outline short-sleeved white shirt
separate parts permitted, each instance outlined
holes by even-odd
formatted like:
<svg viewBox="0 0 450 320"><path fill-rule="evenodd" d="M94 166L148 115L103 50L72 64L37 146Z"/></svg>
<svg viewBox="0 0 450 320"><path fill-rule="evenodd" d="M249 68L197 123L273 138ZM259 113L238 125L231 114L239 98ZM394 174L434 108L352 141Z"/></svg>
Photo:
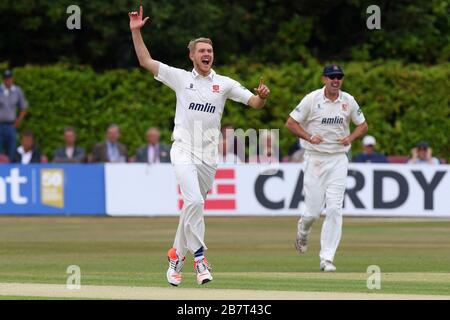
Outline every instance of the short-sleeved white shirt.
<svg viewBox="0 0 450 320"><path fill-rule="evenodd" d="M190 72L185 70L172 67L160 62L158 75L154 78L162 82L176 92L176 110L174 122L175 126L173 132L172 139L195 153L201 153L210 148L216 150L218 145L218 134L220 131L220 123L227 98L247 105L250 98L253 94L238 82L230 78L217 74L213 69L208 76L202 76L194 69ZM202 137L200 143L198 140L199 133Z"/></svg>
<svg viewBox="0 0 450 320"><path fill-rule="evenodd" d="M306 95L297 106L290 114L290 117L299 122L305 131L312 135L319 134L323 138L323 142L319 144L312 144L302 139L302 145L306 150L329 154L336 153L346 153L350 148L350 146L343 146L338 140L350 134L350 119L355 125L359 125L365 122L365 118L359 106L353 96L343 91L339 91L339 96L334 102L326 97L324 92L325 88L321 88Z"/></svg>

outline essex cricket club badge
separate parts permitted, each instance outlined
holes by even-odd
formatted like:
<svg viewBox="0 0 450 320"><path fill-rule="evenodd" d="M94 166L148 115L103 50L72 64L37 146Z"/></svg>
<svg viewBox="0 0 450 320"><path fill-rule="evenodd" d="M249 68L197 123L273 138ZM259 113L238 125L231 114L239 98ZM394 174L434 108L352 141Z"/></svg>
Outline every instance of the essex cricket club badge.
<svg viewBox="0 0 450 320"><path fill-rule="evenodd" d="M220 92L220 88L219 85L214 85L212 86L213 92L214 93L219 93Z"/></svg>
<svg viewBox="0 0 450 320"><path fill-rule="evenodd" d="M346 111L344 112L348 111L348 104L344 104L346 103L342 104L342 111Z"/></svg>

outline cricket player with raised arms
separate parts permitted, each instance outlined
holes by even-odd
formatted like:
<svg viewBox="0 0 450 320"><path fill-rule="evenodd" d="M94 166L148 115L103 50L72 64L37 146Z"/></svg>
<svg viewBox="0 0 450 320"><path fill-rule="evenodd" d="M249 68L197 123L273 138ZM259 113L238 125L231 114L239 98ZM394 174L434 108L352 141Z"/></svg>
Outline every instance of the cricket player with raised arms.
<svg viewBox="0 0 450 320"><path fill-rule="evenodd" d="M318 219L324 208L326 214L321 233L320 270L327 272L334 272L337 267L332 263L342 235L342 209L348 169L348 158L346 154L350 148L351 142L365 134L368 130L368 126L364 116L354 97L347 93L340 90L343 82L344 72L340 66L334 64L325 66L323 73L322 80L324 87L307 94L290 114L285 125L295 136L299 137L305 150L304 179L305 209L299 221L295 245L300 254L307 251L308 238L314 221ZM350 120L356 127L350 134Z"/></svg>
<svg viewBox="0 0 450 320"><path fill-rule="evenodd" d="M167 280L171 285L178 286L182 280L182 270L188 251L194 255L194 266L198 284L204 284L212 280L211 270L204 253L207 249L204 238L205 234L205 226L203 213L206 196L212 186L217 166L220 123L226 100L228 99L248 105L253 108L258 109L263 107L270 92L267 86L261 81L254 94L234 80L216 73L212 68L214 57L212 41L207 38L200 38L190 41L188 46L189 52L189 57L193 64L192 72L169 66L152 58L143 40L140 30L150 17L143 18L143 7L140 5L140 12L129 12L131 33L136 53L141 66L152 73L156 80L160 81L176 92L176 109L172 139L171 158L178 184L179 184L183 201L183 205L173 246L168 252L169 267L167 273Z"/></svg>

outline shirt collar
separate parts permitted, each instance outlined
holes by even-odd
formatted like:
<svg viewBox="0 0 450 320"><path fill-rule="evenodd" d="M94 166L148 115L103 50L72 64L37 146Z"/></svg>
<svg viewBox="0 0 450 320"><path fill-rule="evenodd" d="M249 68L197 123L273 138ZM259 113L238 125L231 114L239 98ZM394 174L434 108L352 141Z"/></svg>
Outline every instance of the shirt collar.
<svg viewBox="0 0 450 320"><path fill-rule="evenodd" d="M203 78L210 78L208 79L213 80L216 73L213 69L211 69L209 74L205 77ZM192 74L194 78L201 77L202 77L195 69L195 67L194 69L193 67Z"/></svg>
<svg viewBox="0 0 450 320"><path fill-rule="evenodd" d="M322 89L322 98L323 102L332 102L330 99L325 96L325 85ZM339 94L338 98L334 101L333 102L341 102L342 100L342 92L343 91L339 90Z"/></svg>
<svg viewBox="0 0 450 320"><path fill-rule="evenodd" d="M23 156L23 155L30 154L33 152L33 149L29 150L30 151L25 151L22 145L17 148L17 152Z"/></svg>
<svg viewBox="0 0 450 320"><path fill-rule="evenodd" d="M16 91L17 90L15 85L14 84L8 89L3 83L0 85L1 87L1 89L6 91L7 90L11 91L12 92Z"/></svg>

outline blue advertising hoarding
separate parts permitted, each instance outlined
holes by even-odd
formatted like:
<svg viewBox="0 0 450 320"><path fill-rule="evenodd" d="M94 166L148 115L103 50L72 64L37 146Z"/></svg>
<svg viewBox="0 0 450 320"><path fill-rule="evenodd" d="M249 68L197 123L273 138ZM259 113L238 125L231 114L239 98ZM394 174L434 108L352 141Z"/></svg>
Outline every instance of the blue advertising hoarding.
<svg viewBox="0 0 450 320"><path fill-rule="evenodd" d="M0 214L29 215L37 214L60 215L105 215L105 190L104 165L87 164L38 164L22 165L6 164L0 166Z"/></svg>

